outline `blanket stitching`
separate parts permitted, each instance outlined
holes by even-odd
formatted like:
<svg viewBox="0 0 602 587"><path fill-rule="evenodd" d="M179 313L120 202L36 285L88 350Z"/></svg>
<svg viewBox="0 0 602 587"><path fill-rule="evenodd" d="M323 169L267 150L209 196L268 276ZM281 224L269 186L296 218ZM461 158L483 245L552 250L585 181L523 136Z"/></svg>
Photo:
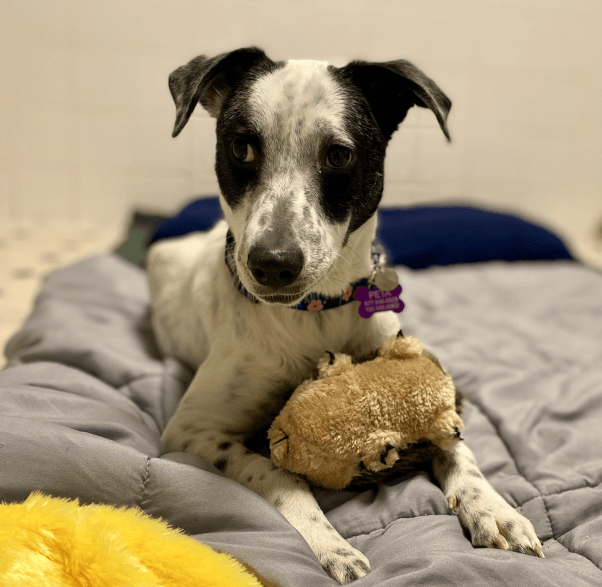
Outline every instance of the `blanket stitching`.
<svg viewBox="0 0 602 587"><path fill-rule="evenodd" d="M540 497L543 497L541 491L528 479L519 466L517 461L494 421L481 405L472 398L467 398L474 406L478 410L479 410L492 426L511 459L519 475L537 492Z"/></svg>
<svg viewBox="0 0 602 587"><path fill-rule="evenodd" d="M561 543L559 541L554 530L552 520L545 502L545 497L539 489L524 475L519 467L515 457L510 450L505 440L493 420L485 410L474 399L470 398L470 402L485 416L492 426L503 444L507 452L514 464L518 473L536 490L542 500L545 512L552 534L552 538L564 548L568 551L582 557L592 563L596 568L600 568L597 564L583 553L571 551ZM557 494L564 493L571 490L565 490L557 493ZM528 500L525 503L537 498L537 496Z"/></svg>
<svg viewBox="0 0 602 587"><path fill-rule="evenodd" d="M518 474L535 490L538 495L528 500L518 507L523 507L527 502L538 498L542 500L543 504L544 512L548 521L552 537L555 538L555 534L551 518L546 505L545 502L544 496L537 486L527 478L520 468L516 459L496 424L490 416L481 405L472 398L468 399L475 408L481 412L491 425L499 438L512 461Z"/></svg>
<svg viewBox="0 0 602 587"><path fill-rule="evenodd" d="M531 497L521 504L521 507L527 503L533 500L548 497L561 495L568 492L581 490L582 489L594 489L602 487L602 482L591 485L586 484L576 487L572 487L549 493L542 493L537 496Z"/></svg>
<svg viewBox="0 0 602 587"><path fill-rule="evenodd" d="M556 534L552 520L552 519L549 513L548 507L546 503L545 498L542 496L543 507L547 518L549 522L551 532L552 536L553 539L557 540Z"/></svg>
<svg viewBox="0 0 602 587"><path fill-rule="evenodd" d="M381 527L365 532L354 534L341 533L346 540L348 540L360 537L367 537L377 533L384 533L391 527L398 522L402 520L413 520L422 519L423 515L417 515L415 516L402 516L398 517ZM433 513L431 514L424 514L424 517L428 516L429 517L439 516L452 518L456 518L458 525L461 526L456 513L446 513L442 514L438 513Z"/></svg>
<svg viewBox="0 0 602 587"><path fill-rule="evenodd" d="M576 554L584 558L590 562L597 568L602 571L602 567L601 567L595 562L590 558L584 554L570 550L570 549L560 542L560 538L565 535L561 535L561 537L555 539L555 542L558 544L568 552L571 553Z"/></svg>
<svg viewBox="0 0 602 587"><path fill-rule="evenodd" d="M582 485L575 487L571 487L559 490L554 492L548 493L541 493L542 497L557 496L571 491L575 491L583 489L593 489L597 488L602 487L602 482L598 483L592 484L585 483ZM528 501L535 498L530 498Z"/></svg>
<svg viewBox="0 0 602 587"><path fill-rule="evenodd" d="M144 510L144 503L146 496L146 484L149 478L150 474L150 466L151 458L147 457L145 469L142 478L142 489L139 506L141 510Z"/></svg>

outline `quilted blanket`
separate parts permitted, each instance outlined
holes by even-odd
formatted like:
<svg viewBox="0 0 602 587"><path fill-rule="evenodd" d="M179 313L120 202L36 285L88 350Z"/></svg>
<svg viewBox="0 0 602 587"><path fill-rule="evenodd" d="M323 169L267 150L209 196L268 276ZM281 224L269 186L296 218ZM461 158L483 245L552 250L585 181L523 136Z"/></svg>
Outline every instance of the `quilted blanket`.
<svg viewBox="0 0 602 587"><path fill-rule="evenodd" d="M545 560L507 551L473 548L437 486L424 471L393 479L365 492L315 490L318 500L336 529L371 560L372 572L357 582L357 586L526 585L533 587L602 585L602 275L572 261L508 262L433 267L418 272L398 266L406 308L399 318L404 331L419 336L437 353L466 396L465 437L486 477L507 500L531 520L544 544ZM96 256L50 275L44 285L29 320L7 345L8 367L0 373L0 501L22 501L34 490L91 503L135 505L252 566L271 581L284 587L334 585L299 534L266 501L226 478L208 462L184 453L161 454L160 434L193 374L180 363L160 356L149 324L149 296L143 270L115 254Z"/></svg>

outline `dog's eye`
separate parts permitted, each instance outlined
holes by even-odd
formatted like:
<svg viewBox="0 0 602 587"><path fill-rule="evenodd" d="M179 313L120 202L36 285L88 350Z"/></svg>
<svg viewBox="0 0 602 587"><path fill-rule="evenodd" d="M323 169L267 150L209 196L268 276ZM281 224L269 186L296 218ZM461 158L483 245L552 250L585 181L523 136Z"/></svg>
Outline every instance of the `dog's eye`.
<svg viewBox="0 0 602 587"><path fill-rule="evenodd" d="M248 143L242 140L237 140L232 143L232 152L235 158L241 162L246 163L252 163L255 159L255 153L252 146Z"/></svg>
<svg viewBox="0 0 602 587"><path fill-rule="evenodd" d="M339 145L333 145L329 150L327 154L326 161L327 165L332 168L339 169L345 167L350 163L352 159L352 155L351 150L346 147Z"/></svg>

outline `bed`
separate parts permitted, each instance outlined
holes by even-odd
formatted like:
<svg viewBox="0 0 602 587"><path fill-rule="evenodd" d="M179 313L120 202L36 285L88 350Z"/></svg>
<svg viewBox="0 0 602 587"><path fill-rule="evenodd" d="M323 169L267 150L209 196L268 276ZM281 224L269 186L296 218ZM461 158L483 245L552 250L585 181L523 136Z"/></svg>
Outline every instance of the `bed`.
<svg viewBox="0 0 602 587"><path fill-rule="evenodd" d="M531 520L544 545L545 560L511 552L473 548L438 487L424 470L405 475L360 492L315 490L318 501L337 530L371 560L372 570L357 586L526 585L533 587L602 585L602 274L571 259L562 249L535 251L533 239L520 242L518 225L501 231L505 255L484 250L483 242L495 241L479 211L471 211L479 221L471 224L466 214L455 219L469 223L449 236L434 229L428 243L409 258L398 256L425 233L417 211L404 231L392 212L382 223L407 240L388 244L402 285L405 310L398 316L404 331L420 336L438 355L465 395L465 438L487 479L511 504ZM7 344L8 367L0 373L0 502L22 502L33 490L90 503L135 506L174 525L200 541L236 556L279 586L334 586L302 538L273 507L250 491L229 480L209 463L186 453L161 454L160 435L192 377L189 368L159 354L150 325L148 294L141 254L132 255L131 241L114 253L96 256L52 273L44 283L29 319ZM191 229L168 223L160 226L153 239ZM204 202L196 210L210 225L216 204ZM139 254L149 239L134 229ZM442 247L447 257L436 256Z"/></svg>

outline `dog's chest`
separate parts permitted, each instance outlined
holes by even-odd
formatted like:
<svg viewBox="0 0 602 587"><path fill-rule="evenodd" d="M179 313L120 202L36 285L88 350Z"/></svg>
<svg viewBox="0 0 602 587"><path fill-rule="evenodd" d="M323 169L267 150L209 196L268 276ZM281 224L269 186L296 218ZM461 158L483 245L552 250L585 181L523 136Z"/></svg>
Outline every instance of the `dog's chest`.
<svg viewBox="0 0 602 587"><path fill-rule="evenodd" d="M348 354L354 357L364 357L379 348L385 338L400 329L395 316L364 319L358 315L357 303L351 303L339 308L317 312L305 311L286 308L262 307L257 309L273 316L256 322L262 326L254 338L257 348L262 348L271 356L274 367L279 368L283 379L293 382L297 385L311 376L318 362L327 352Z"/></svg>

